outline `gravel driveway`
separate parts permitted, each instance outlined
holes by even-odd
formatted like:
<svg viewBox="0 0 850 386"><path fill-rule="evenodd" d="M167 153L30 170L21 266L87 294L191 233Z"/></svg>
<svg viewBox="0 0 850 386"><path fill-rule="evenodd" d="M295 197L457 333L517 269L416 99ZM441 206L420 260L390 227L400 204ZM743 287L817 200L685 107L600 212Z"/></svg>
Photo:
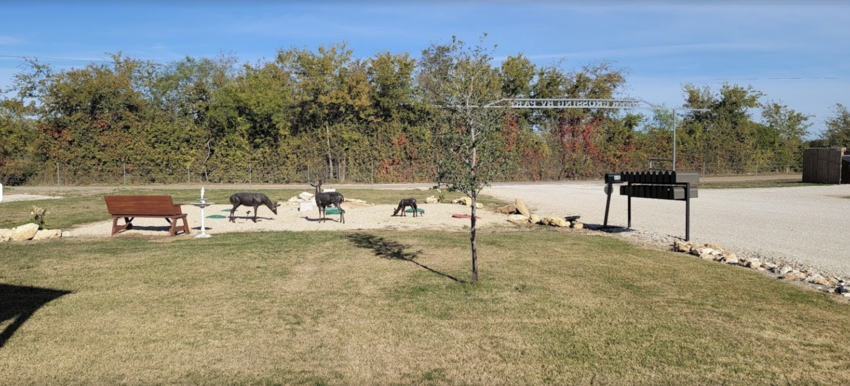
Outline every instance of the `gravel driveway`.
<svg viewBox="0 0 850 386"><path fill-rule="evenodd" d="M743 256L759 256L763 258L774 258L807 265L845 276L850 275L850 185L831 185L825 186L790 187L757 189L704 189L699 191L699 197L691 200L690 227L690 240L701 244L708 243L715 244ZM581 215L581 221L587 224L603 224L606 202L603 182L570 183L515 184L497 184L485 189L483 193L505 200L522 199L534 213L548 214ZM632 198L632 229L680 238L685 238L685 202L678 201ZM627 197L619 195L617 186L612 194L608 225L627 226Z"/></svg>

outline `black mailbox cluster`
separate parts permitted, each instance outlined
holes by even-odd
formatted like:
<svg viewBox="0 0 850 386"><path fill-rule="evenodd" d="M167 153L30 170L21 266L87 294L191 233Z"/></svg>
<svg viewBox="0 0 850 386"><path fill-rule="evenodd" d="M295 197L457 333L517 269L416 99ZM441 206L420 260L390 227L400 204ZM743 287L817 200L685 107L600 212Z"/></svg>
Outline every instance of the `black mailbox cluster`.
<svg viewBox="0 0 850 386"><path fill-rule="evenodd" d="M627 172L620 173L624 181L625 182L633 184L670 184L693 183L697 183L699 178L698 172L685 172L670 170L657 170L653 171Z"/></svg>
<svg viewBox="0 0 850 386"><path fill-rule="evenodd" d="M689 184L698 182L699 176L697 172L680 172L669 170L655 171L627 172L621 173L623 180L629 184L620 187L620 194L632 197L674 200L684 200L688 198L698 198L698 188ZM689 189L689 197L684 193Z"/></svg>
<svg viewBox="0 0 850 386"><path fill-rule="evenodd" d="M611 184L616 183L628 183L620 186L620 194L628 197L628 227L631 228L631 198L648 198L668 200L680 200L686 202L685 241L689 240L690 207L690 199L699 197L697 187L691 185L699 182L699 172L681 172L673 170L653 170L648 171L613 173L607 174L605 178L606 186L605 191L608 196L606 207L604 227L607 227L608 214L610 207L610 197L613 190Z"/></svg>

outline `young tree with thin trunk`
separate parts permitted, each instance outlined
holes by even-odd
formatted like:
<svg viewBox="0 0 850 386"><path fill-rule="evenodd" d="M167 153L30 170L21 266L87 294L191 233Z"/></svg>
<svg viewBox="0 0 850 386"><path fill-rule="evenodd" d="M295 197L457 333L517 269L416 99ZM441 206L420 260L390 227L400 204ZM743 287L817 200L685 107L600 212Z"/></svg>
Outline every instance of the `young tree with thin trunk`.
<svg viewBox="0 0 850 386"><path fill-rule="evenodd" d="M479 46L469 47L454 37L448 46L433 45L424 51L420 64L419 82L428 101L436 106L444 126L438 129L439 147L442 162L440 180L449 183L451 189L461 192L471 198L470 235L472 258L472 283L478 283L478 260L476 240L476 207L478 195L503 169L501 130L506 108L491 108L486 105L501 99L501 86L498 70L490 65L492 51Z"/></svg>

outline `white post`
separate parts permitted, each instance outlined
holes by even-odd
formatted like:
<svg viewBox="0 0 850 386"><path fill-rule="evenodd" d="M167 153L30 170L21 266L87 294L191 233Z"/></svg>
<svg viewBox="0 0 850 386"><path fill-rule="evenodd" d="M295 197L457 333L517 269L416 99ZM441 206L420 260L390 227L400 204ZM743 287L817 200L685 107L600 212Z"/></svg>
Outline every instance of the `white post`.
<svg viewBox="0 0 850 386"><path fill-rule="evenodd" d="M212 203L207 204L204 197L205 192L205 188L202 186L200 193L200 202L194 205L200 207L201 227L201 234L194 237L198 238L207 238L211 236L205 233L205 219L204 208L207 206L212 205Z"/></svg>

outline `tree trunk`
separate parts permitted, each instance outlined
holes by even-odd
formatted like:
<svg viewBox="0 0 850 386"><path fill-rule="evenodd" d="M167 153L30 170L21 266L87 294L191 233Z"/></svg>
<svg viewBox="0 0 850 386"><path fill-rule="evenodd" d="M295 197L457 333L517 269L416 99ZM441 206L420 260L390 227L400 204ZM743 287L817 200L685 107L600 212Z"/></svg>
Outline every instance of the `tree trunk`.
<svg viewBox="0 0 850 386"><path fill-rule="evenodd" d="M332 179L334 174L333 172L334 168L333 167L333 159L331 151L330 138L330 132L329 127L327 123L325 123L326 134L327 152L328 163L329 165L328 174L327 178Z"/></svg>
<svg viewBox="0 0 850 386"><path fill-rule="evenodd" d="M472 255L472 282L477 285L478 281L478 271L477 256L476 233L476 212L477 194L473 191L471 196L472 200L471 213L471 226L470 235Z"/></svg>

